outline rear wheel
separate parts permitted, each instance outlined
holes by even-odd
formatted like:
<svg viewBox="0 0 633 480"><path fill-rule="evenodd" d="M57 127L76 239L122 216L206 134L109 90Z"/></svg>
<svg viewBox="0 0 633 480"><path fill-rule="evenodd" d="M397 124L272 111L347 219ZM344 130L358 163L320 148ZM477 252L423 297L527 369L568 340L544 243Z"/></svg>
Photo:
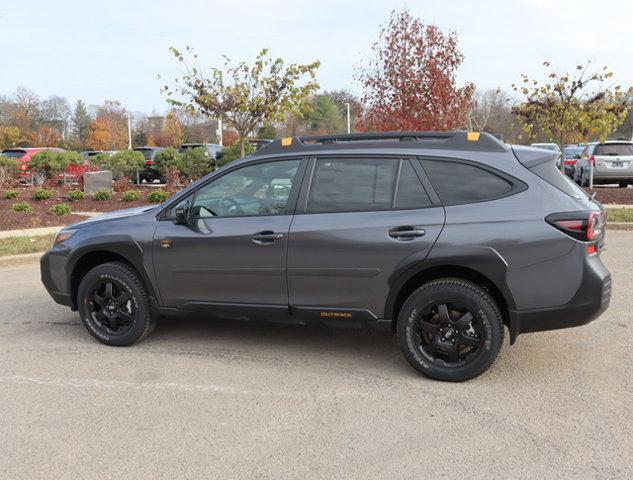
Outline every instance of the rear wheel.
<svg viewBox="0 0 633 480"><path fill-rule="evenodd" d="M398 317L398 333L401 349L405 357L416 370L431 378L444 381L462 381L474 378L487 370L494 361L503 343L503 326L501 313L495 302L484 289L469 281L456 278L446 278L432 281L424 285L412 293L403 306Z"/></svg>
<svg viewBox="0 0 633 480"><path fill-rule="evenodd" d="M619 187L622 188L627 188L629 183L628 181L619 181L618 184Z"/></svg>
<svg viewBox="0 0 633 480"><path fill-rule="evenodd" d="M83 323L88 330L96 339L105 344L115 346L125 346L130 345L140 340L150 333L154 326L154 322L151 316L147 292L137 273L127 264L120 262L113 262L97 266L86 274L79 285L77 302L80 316Z"/></svg>

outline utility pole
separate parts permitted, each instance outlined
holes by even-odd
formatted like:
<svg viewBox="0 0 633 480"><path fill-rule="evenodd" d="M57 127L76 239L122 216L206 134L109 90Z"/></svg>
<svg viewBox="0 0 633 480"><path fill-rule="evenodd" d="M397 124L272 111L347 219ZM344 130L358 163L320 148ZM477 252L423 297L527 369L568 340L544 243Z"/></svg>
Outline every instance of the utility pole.
<svg viewBox="0 0 633 480"><path fill-rule="evenodd" d="M131 123L132 113L128 114L128 149L132 150L132 144L131 127Z"/></svg>
<svg viewBox="0 0 633 480"><path fill-rule="evenodd" d="M223 145L223 125L222 120L220 117L218 120L218 127L216 133L216 137L217 135L219 145Z"/></svg>
<svg viewBox="0 0 633 480"><path fill-rule="evenodd" d="M350 103L348 102L345 103L346 108L347 118L347 132L348 134L351 133L351 129L350 112Z"/></svg>

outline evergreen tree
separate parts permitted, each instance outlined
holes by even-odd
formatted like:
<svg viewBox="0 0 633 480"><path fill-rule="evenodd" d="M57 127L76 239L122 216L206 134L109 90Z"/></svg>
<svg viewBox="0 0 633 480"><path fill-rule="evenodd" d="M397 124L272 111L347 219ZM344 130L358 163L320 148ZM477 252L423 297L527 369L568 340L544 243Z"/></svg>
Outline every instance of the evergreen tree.
<svg viewBox="0 0 633 480"><path fill-rule="evenodd" d="M72 131L74 138L74 142L78 148L85 148L90 131L90 125L92 121L90 114L89 114L85 104L82 100L77 100L72 117Z"/></svg>

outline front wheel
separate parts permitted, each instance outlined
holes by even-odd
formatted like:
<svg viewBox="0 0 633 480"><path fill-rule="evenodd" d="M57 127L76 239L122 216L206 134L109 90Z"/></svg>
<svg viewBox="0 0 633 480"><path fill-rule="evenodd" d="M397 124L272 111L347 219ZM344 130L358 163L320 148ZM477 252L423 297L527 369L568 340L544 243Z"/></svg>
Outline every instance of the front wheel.
<svg viewBox="0 0 633 480"><path fill-rule="evenodd" d="M484 289L469 281L456 278L443 278L426 283L411 294L404 304L398 317L397 328L400 346L405 357L416 370L431 378L444 381L462 381L471 379L483 373L492 365L503 343L503 329L502 316L496 303Z"/></svg>
<svg viewBox="0 0 633 480"><path fill-rule="evenodd" d="M89 271L82 280L79 286L77 299L79 314L84 325L94 338L105 344L113 346L127 346L139 341L152 331L154 323L150 310L147 292L137 273L127 263L113 262L100 265Z"/></svg>

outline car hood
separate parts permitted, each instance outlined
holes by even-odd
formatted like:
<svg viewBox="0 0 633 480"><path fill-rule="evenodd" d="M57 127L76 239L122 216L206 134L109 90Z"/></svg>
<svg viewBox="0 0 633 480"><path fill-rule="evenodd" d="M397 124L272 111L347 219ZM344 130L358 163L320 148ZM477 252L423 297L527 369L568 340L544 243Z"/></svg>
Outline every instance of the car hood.
<svg viewBox="0 0 633 480"><path fill-rule="evenodd" d="M146 205L143 206L120 210L110 212L98 215L88 219L68 226L66 229L74 229L83 228L95 224L118 219L126 218L145 213L158 208L156 205Z"/></svg>

